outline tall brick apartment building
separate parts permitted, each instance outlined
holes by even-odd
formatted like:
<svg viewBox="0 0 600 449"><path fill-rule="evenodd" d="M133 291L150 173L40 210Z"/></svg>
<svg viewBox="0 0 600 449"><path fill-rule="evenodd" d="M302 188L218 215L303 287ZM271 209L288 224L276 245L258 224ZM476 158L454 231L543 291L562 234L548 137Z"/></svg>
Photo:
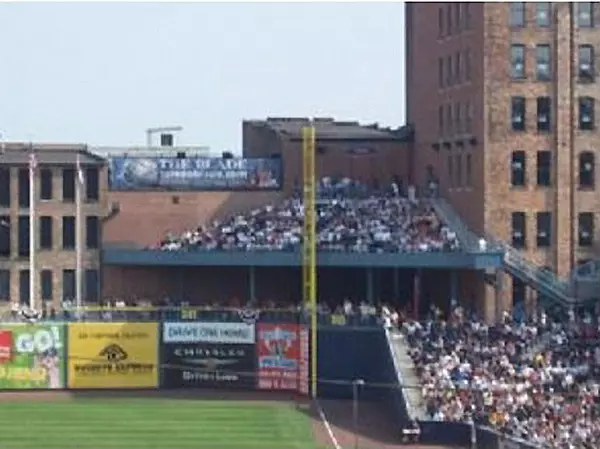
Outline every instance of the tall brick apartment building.
<svg viewBox="0 0 600 449"><path fill-rule="evenodd" d="M44 145L4 144L0 160L0 304L8 305L8 301L28 303L30 290L29 251L29 192L29 153L33 148L37 161L37 167L35 171L36 231L36 308L40 307L39 300L57 307L63 299L75 299L76 245L77 232L75 196L76 168L77 153L79 154L84 178L84 185L82 193L83 239L83 293L85 301L96 301L100 293L100 266L101 224L106 212L107 175L104 160L86 151L85 147L73 145Z"/></svg>
<svg viewBox="0 0 600 449"><path fill-rule="evenodd" d="M525 256L539 267L546 267L564 279L579 262L592 258L597 251L595 227L600 214L600 197L596 188L596 159L600 150L600 140L595 110L596 100L600 101L600 85L596 75L598 51L600 47L600 9L596 3L474 3L406 3L407 122L415 127L416 175L422 183L429 177L438 178L443 194L472 229L498 238L523 251ZM531 296L523 284L506 277L500 306L506 308Z"/></svg>

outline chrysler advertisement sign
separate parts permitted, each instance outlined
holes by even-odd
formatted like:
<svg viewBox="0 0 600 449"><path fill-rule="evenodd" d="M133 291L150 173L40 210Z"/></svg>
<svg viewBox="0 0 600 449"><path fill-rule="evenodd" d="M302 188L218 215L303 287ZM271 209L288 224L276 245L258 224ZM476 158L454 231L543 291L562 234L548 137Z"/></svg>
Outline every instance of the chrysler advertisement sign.
<svg viewBox="0 0 600 449"><path fill-rule="evenodd" d="M165 323L163 331L162 358L163 370L162 383L165 388L185 388L196 387L219 388L240 388L255 389L256 357L254 324L236 323Z"/></svg>

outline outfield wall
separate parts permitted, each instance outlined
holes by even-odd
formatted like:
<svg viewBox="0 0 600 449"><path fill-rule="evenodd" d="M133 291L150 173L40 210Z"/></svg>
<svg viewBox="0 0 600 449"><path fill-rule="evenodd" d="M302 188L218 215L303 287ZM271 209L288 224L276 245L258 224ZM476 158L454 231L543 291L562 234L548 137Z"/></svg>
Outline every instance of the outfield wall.
<svg viewBox="0 0 600 449"><path fill-rule="evenodd" d="M309 384L309 328L299 323L170 321L166 322L99 322L0 324L0 389L118 389L189 388L198 387L255 390L285 390L308 394ZM352 380L363 379L366 385L360 392L362 398L378 400L389 397L389 385L394 376L385 334L382 328L355 328L343 326L324 326L319 328L318 353L319 397L352 398Z"/></svg>

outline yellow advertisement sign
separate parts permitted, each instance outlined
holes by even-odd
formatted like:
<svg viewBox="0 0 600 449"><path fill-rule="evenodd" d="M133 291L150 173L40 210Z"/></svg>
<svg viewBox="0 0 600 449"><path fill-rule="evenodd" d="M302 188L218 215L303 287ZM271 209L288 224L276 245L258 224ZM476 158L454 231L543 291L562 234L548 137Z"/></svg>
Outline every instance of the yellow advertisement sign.
<svg viewBox="0 0 600 449"><path fill-rule="evenodd" d="M71 323L68 327L68 388L105 388L109 389L118 388L158 388L158 342L158 323Z"/></svg>

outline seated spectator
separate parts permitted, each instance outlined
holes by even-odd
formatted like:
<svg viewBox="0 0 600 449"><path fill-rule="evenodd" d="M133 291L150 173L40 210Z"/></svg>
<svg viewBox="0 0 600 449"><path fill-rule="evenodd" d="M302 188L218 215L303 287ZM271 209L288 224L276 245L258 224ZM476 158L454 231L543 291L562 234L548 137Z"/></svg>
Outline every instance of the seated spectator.
<svg viewBox="0 0 600 449"><path fill-rule="evenodd" d="M447 320L433 318L423 323L407 323L404 328L418 375L421 379L424 397L430 418L437 420L476 422L488 425L508 434L544 447L555 448L600 448L600 383L598 377L600 352L592 350L597 346L598 325L589 313L580 318L569 312L565 320L549 322L548 317L517 323L505 316L502 325L491 327L468 316L458 307Z"/></svg>
<svg viewBox="0 0 600 449"><path fill-rule="evenodd" d="M369 253L452 251L460 249L456 234L441 222L431 207L416 198L415 188L409 189L410 198L401 197L398 185L393 185L386 191L373 191L346 178L337 183L326 177L319 185L316 209L316 237L319 250ZM168 236L158 245L164 251L191 250L291 251L297 250L303 242L303 232L304 206L302 200L294 196L276 205L268 205L245 214L236 215L223 222L216 221L207 226L201 226L180 236Z"/></svg>

